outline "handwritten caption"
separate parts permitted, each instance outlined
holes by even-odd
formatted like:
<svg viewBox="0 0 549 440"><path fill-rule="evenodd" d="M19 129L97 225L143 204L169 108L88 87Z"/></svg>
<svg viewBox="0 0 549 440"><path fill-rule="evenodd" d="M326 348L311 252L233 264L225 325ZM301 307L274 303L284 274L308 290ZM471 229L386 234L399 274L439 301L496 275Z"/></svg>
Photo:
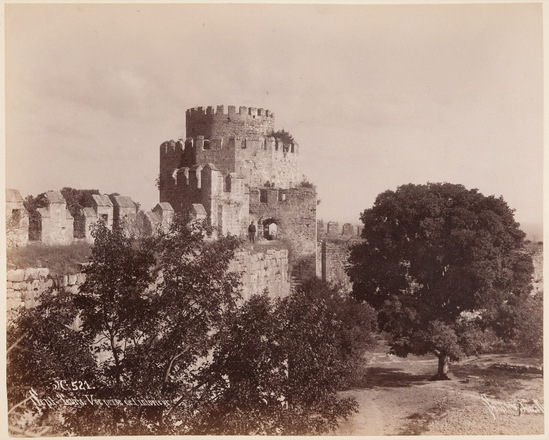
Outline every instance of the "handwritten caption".
<svg viewBox="0 0 549 440"><path fill-rule="evenodd" d="M528 401L526 400L519 400L515 402L503 402L490 399L484 394L481 395L483 403L488 409L494 420L496 420L498 415L517 415L519 416L525 414L544 414L543 405L538 400L534 399Z"/></svg>
<svg viewBox="0 0 549 440"><path fill-rule="evenodd" d="M32 387L29 391L29 397L35 407L40 411L46 408L53 409L63 406L80 408L86 406L106 407L107 408L129 406L167 406L171 403L167 400L145 397L135 397L113 398L97 397L91 393L97 388L92 386L86 381L77 381L57 380L52 383L51 388L52 392L45 395L39 395Z"/></svg>

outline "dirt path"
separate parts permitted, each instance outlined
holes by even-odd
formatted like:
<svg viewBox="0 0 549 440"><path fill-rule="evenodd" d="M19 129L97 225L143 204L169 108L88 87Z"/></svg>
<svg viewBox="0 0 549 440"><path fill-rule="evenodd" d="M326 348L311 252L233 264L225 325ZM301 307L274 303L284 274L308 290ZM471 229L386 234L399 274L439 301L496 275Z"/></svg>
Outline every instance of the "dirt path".
<svg viewBox="0 0 549 440"><path fill-rule="evenodd" d="M365 382L362 387L342 392L341 396L355 397L359 404L359 412L343 423L332 435L414 435L422 434L441 435L530 435L543 433L543 380L540 374L522 374L490 368L495 363L524 364L535 365L537 361L508 355L487 355L467 360L451 366L451 381L432 381L427 380L436 372L437 362L435 357L416 357L400 358L386 354L388 348L382 345L368 355Z"/></svg>

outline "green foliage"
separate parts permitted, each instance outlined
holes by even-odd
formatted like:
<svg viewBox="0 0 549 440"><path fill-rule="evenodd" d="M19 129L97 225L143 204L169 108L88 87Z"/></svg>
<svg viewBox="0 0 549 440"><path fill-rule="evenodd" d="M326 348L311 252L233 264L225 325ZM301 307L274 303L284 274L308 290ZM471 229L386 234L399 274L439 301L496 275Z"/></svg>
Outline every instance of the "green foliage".
<svg viewBox="0 0 549 440"><path fill-rule="evenodd" d="M43 390L49 395L55 395L52 385L56 379L77 378L93 382L96 374L95 364L89 349L92 342L86 335L76 329L74 325L77 314L71 294L61 289L58 293L46 292L41 295L40 304L33 309L21 309L17 323L9 323L7 329L7 345L6 368L8 388L7 393L10 410L27 399L31 388L39 392ZM9 417L9 425L12 432L20 434L38 426L58 424L64 413L64 408L49 408L45 406L42 410L29 410L29 404L22 417L16 410ZM66 431L62 426L56 426L59 432Z"/></svg>
<svg viewBox="0 0 549 440"><path fill-rule="evenodd" d="M44 208L48 206L48 202L44 192L34 197L30 195L25 198L23 204L29 215L29 240L39 240L39 234L38 232L40 227L39 223L39 219L37 209L40 208Z"/></svg>
<svg viewBox="0 0 549 440"><path fill-rule="evenodd" d="M498 334L503 336L504 340L511 341L511 344L516 350L527 354L541 357L543 353L543 293L538 293L535 295L531 295L524 298L513 298L501 306L497 312L496 322Z"/></svg>
<svg viewBox="0 0 549 440"><path fill-rule="evenodd" d="M255 296L229 316L218 337L218 343L214 351L212 362L203 369L198 382L208 384L204 391L209 404L200 415L200 424L196 434L302 435L323 433L337 427L340 419L348 417L358 407L353 399L338 399L337 392L344 385L364 353L365 349L372 344L372 332L375 326L375 312L368 306L339 296L337 292L318 280L311 280L300 287L296 293L275 303L267 295Z"/></svg>
<svg viewBox="0 0 549 440"><path fill-rule="evenodd" d="M100 221L93 231L95 242L90 262L85 268L86 280L76 295L63 290L43 294L37 307L23 311L8 333L8 370L10 422L14 433L27 428L49 426L51 435L236 434L303 434L322 433L335 427L340 419L351 414L358 406L352 399L339 399L337 393L369 344L375 320L371 307L338 295L336 291L317 281L306 282L294 295L276 302L265 296L257 296L237 308L239 276L226 270L240 241L234 237L223 237L215 241L204 240L206 232L203 226L177 217L170 230L156 238L138 241L119 228L107 229ZM162 404L57 406L36 411L26 399L32 387L41 397L54 395L52 385L57 379L87 381L93 388L85 393L93 399L160 399ZM65 397L84 398L82 393L68 393Z"/></svg>
<svg viewBox="0 0 549 440"><path fill-rule="evenodd" d="M304 174L301 182L300 182L298 186L302 188L308 188L312 189L316 191L316 186L314 183L310 182L308 178L307 178Z"/></svg>
<svg viewBox="0 0 549 440"><path fill-rule="evenodd" d="M69 187L64 187L60 191L66 202L67 208L73 217L80 215L81 209L85 207L89 207L93 206L93 200L92 195L98 195L101 193L97 190L82 190Z"/></svg>
<svg viewBox="0 0 549 440"><path fill-rule="evenodd" d="M95 398L153 397L171 402L191 400L193 385L189 373L208 353L225 312L233 308L237 297L238 275L226 271L239 241L233 237L225 237L213 242L203 241L206 231L201 224L189 224L185 219L177 218L168 232L154 239L137 241L120 228L114 227L112 231L99 222L93 232L95 242L90 263L85 268L86 280L78 294L69 296L71 315L66 317L65 325L78 317L81 330L69 334L64 326L54 326L47 318L67 313L63 307L39 307L28 311L12 328L14 339L20 331L29 333L14 350L35 354L39 357L33 361L26 357L26 366L41 363L50 374L47 378L70 375L70 379L81 379L84 371L62 369L56 360L62 348L62 339L73 338L74 344L81 338L87 352L93 354ZM176 404L176 409L168 414L165 406L120 406L108 408L95 405L71 408L62 413L62 431L64 435L119 435L171 433L175 422L192 416L185 413L187 406ZM32 386L45 392L45 382L33 375L13 379L10 386L28 391ZM33 322L49 322L44 330L50 332L50 341L41 350L32 351L43 340L28 331ZM39 298L42 304L48 304L48 295ZM56 304L61 295L53 295L54 301L49 303ZM19 402L13 399L9 402L12 407Z"/></svg>
<svg viewBox="0 0 549 440"><path fill-rule="evenodd" d="M295 141L293 135L287 131L283 129L276 131L271 131L268 135L269 137L273 137L277 140L281 141L285 144L291 144L295 143Z"/></svg>
<svg viewBox="0 0 549 440"><path fill-rule="evenodd" d="M7 261L9 266L16 268L41 267L46 267L50 270L50 274L59 276L76 273L80 270L81 265L90 259L92 246L84 242L76 242L69 245L47 245L40 243L32 243L24 247L7 249Z"/></svg>
<svg viewBox="0 0 549 440"><path fill-rule="evenodd" d="M456 359L478 351L483 345L483 331L490 327L496 328L503 337L509 330L497 325L506 304L521 302L528 298L533 267L531 258L524 250L524 234L514 220L513 212L501 198L485 197L476 190L468 190L460 185L431 183L426 185L404 185L393 191L386 191L378 196L373 207L364 211L361 216L364 226L362 236L366 241L353 247L348 273L353 283L353 294L357 299L366 301L378 310L380 328L392 334L392 348L397 355L434 353L441 359Z"/></svg>

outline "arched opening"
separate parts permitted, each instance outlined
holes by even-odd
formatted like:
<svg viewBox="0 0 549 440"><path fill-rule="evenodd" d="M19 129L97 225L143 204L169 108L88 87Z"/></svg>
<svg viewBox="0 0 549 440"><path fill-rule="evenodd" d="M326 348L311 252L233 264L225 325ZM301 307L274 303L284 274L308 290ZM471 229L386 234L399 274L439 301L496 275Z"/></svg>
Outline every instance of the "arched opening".
<svg viewBox="0 0 549 440"><path fill-rule="evenodd" d="M268 240L276 240L278 236L278 224L276 219L270 218L265 220L264 220L262 224L263 226L263 237Z"/></svg>

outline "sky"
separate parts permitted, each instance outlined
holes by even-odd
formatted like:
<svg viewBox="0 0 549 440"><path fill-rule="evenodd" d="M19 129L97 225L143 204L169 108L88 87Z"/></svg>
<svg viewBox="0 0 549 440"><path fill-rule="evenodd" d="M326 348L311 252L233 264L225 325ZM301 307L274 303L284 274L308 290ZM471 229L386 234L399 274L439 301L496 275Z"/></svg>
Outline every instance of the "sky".
<svg viewBox="0 0 549 440"><path fill-rule="evenodd" d="M543 172L543 68L541 4L412 5L334 5L122 4L7 4L5 8L6 184L27 196L67 186L129 196L148 210L159 201L155 180L159 171L159 145L166 140L185 138L185 109L198 106L236 105L268 109L275 113L275 128L289 130L300 145L300 170L319 190L318 218L360 224L359 213L372 206L378 193L409 183L450 182L476 188L485 195L503 196L530 237L541 241Z"/></svg>

